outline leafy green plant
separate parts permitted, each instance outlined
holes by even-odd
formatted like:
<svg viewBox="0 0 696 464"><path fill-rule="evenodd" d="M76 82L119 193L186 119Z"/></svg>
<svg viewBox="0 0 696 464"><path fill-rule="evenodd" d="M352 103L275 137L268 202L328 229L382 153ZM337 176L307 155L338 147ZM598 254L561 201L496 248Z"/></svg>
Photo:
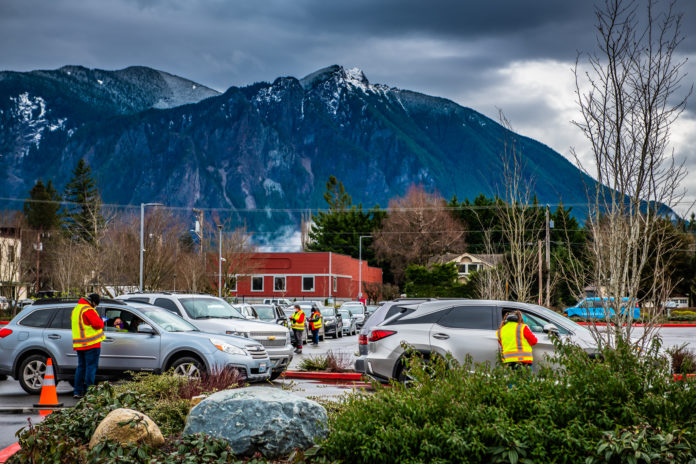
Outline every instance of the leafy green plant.
<svg viewBox="0 0 696 464"><path fill-rule="evenodd" d="M650 424L653 428L645 432L645 442L636 442L638 449L650 456L658 452L662 463L671 454L678 456L696 452L696 446L690 437L696 432L691 410L696 406L696 394L683 382L673 382L668 374L668 362L660 356L659 342L640 354L632 346L622 345L614 350L604 349L600 356L591 356L577 347L557 342L556 370L536 365L534 375L501 367L474 365L469 361L459 365L454 359L437 357L425 361L415 357L409 361L409 386L394 384L389 388L378 387L373 396L356 395L348 399L337 413L330 415L331 434L321 444L320 455L342 462L368 463L393 462L477 463L482 462L583 462L589 457L600 463L608 449L599 447L610 435ZM630 462L622 452L612 451L618 462ZM678 438L678 446L664 434L663 429ZM689 462L677 459L673 462Z"/></svg>
<svg viewBox="0 0 696 464"><path fill-rule="evenodd" d="M677 347L673 347L667 350L671 357L671 363L672 369L675 374L688 374L696 372L696 354L687 348L688 344L684 344Z"/></svg>
<svg viewBox="0 0 696 464"><path fill-rule="evenodd" d="M305 371L326 371L328 367L328 364L326 355L317 355L313 356L309 356L301 361L299 365L299 369Z"/></svg>

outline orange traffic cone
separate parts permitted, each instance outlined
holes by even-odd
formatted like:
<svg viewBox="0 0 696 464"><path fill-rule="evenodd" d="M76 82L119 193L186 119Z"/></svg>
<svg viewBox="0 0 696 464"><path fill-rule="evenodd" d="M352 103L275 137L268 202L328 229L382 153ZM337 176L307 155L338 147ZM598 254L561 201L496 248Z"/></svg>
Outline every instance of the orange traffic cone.
<svg viewBox="0 0 696 464"><path fill-rule="evenodd" d="M54 372L51 358L48 358L47 362L45 375L41 391L39 403L34 405L35 408L40 407L46 407L52 409L41 409L39 412L41 416L45 416L51 413L53 408L58 408L63 406L63 403L58 403Z"/></svg>

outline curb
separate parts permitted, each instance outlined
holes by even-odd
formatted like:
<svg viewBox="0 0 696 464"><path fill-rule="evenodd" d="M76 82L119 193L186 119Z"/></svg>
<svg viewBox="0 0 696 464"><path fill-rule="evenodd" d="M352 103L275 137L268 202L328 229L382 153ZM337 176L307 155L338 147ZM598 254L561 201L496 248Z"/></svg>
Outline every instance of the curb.
<svg viewBox="0 0 696 464"><path fill-rule="evenodd" d="M0 450L0 463L4 463L18 451L21 449L19 443L15 443L15 444L9 446L2 450Z"/></svg>
<svg viewBox="0 0 696 464"><path fill-rule="evenodd" d="M9 324L9 321L0 321L0 325L5 325Z"/></svg>
<svg viewBox="0 0 696 464"><path fill-rule="evenodd" d="M337 373L325 372L285 371L281 376L285 378L298 379L321 380L340 381L363 381L363 374L353 372Z"/></svg>
<svg viewBox="0 0 696 464"><path fill-rule="evenodd" d="M673 322L671 323L657 324L653 324L653 326L662 327L674 328L675 327L685 327L687 328L692 327L696 327L696 323L683 323ZM605 322L598 322L594 323L590 322L577 322L577 324L585 326L588 325L605 326L608 324ZM647 324L641 323L632 324L633 327L643 327Z"/></svg>

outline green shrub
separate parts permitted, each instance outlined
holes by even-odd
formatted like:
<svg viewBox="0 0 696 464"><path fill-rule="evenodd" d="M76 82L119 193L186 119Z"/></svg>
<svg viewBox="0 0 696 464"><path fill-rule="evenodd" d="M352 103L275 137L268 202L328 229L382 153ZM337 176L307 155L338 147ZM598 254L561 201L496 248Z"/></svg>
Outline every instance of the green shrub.
<svg viewBox="0 0 696 464"><path fill-rule="evenodd" d="M622 346L615 350L604 350L601 358L592 358L576 347L558 345L557 349L559 368L556 372L542 367L533 376L501 367L472 366L469 362L460 367L453 359L436 359L425 366L417 359L411 362L410 373L413 380L409 388L396 384L389 388L379 388L372 397L356 395L350 398L339 412L331 417L331 433L321 445L321 455L343 462L367 463L392 462L482 463L495 462L602 462L609 449L604 443L615 443L617 437L635 442L639 451L649 456L685 456L696 451L696 444L691 438L695 432L692 412L696 404L696 394L686 382L672 382L668 373L667 362L657 355L657 346L640 356L630 347ZM611 462L630 462L621 447L611 449ZM642 438L623 437L626 430L644 430ZM662 459L642 462L670 462ZM674 462L689 462L676 457ZM670 431L670 439L661 431Z"/></svg>
<svg viewBox="0 0 696 464"><path fill-rule="evenodd" d="M326 371L328 367L327 357L324 355L318 355L314 356L309 356L301 361L299 365L299 369L305 371Z"/></svg>
<svg viewBox="0 0 696 464"><path fill-rule="evenodd" d="M231 455L225 451L226 442L205 437L178 437L183 430L190 407L190 397L201 392L211 392L223 387L238 386L239 374L225 371L212 373L199 379L189 379L169 373L161 375L145 374L134 374L133 380L114 386L106 381L90 388L86 396L72 408L53 412L42 421L17 434L21 450L12 458L14 463L53 463L58 464L135 462L150 463L170 462L179 463L221 463L234 462ZM157 424L168 443L163 449L153 450L142 444L124 447L113 443L104 443L89 451L87 445L97 426L109 412L119 408L130 408L146 414Z"/></svg>

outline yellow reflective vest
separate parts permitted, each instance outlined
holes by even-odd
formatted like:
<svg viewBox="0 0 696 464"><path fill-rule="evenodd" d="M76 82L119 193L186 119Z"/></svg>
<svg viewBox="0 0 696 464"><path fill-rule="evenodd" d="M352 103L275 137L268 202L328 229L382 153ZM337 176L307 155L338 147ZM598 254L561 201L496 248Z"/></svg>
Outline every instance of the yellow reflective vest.
<svg viewBox="0 0 696 464"><path fill-rule="evenodd" d="M533 362L532 347L526 339L523 334L526 325L524 323L508 322L496 332L502 347L502 357L504 363L515 362L525 362L529 363Z"/></svg>
<svg viewBox="0 0 696 464"><path fill-rule="evenodd" d="M291 328L295 330L304 330L305 326L304 324L305 320L305 314L303 310L299 310L294 312L290 318L291 324Z"/></svg>
<svg viewBox="0 0 696 464"><path fill-rule="evenodd" d="M89 304L80 303L72 310L71 320L73 343L73 348L86 348L101 342L106 338L102 329L95 329L91 326L84 323L83 316L86 311L94 309Z"/></svg>
<svg viewBox="0 0 696 464"><path fill-rule="evenodd" d="M313 313L309 320L310 324L310 330L314 330L318 329L322 327L322 321L321 316L319 312L314 312L316 313Z"/></svg>

